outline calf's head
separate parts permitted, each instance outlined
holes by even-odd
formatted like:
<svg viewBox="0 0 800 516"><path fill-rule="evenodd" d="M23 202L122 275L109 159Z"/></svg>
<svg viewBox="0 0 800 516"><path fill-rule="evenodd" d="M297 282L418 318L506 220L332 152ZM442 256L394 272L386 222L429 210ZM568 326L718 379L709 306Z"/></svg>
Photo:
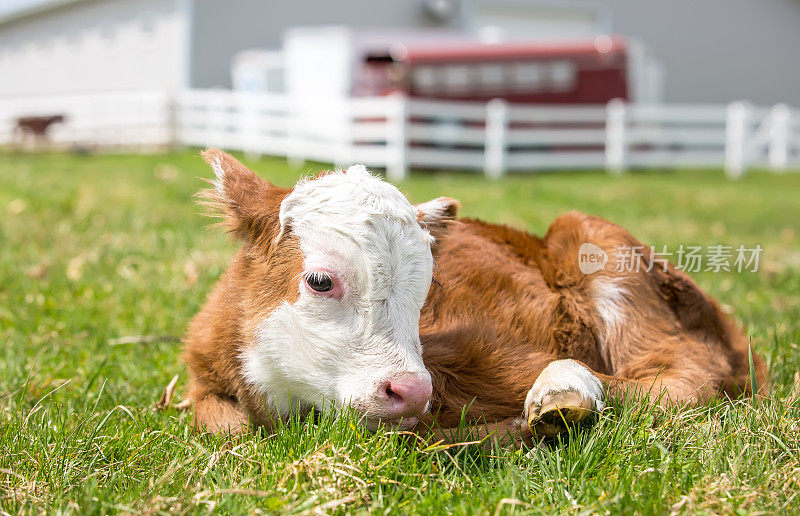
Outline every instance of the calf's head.
<svg viewBox="0 0 800 516"><path fill-rule="evenodd" d="M368 427L374 427L381 421L401 427L411 426L427 408L432 389L430 376L423 363L418 327L420 313L432 280L433 260L431 246L456 215L457 201L442 198L414 206L393 186L370 174L363 166L355 165L344 171L323 173L314 179L301 181L291 190L282 189L260 179L232 157L214 149L203 154L218 176L206 198L221 211L228 230L244 242L221 287L233 289L238 304L236 330L242 342L239 364L243 381L275 411L284 416L294 405L337 411L348 404L361 412Z"/></svg>

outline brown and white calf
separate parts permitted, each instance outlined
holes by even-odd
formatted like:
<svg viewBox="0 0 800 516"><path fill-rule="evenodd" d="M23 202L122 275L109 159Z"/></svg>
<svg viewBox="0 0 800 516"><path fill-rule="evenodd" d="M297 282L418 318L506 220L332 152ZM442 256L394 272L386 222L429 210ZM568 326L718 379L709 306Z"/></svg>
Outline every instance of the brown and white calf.
<svg viewBox="0 0 800 516"><path fill-rule="evenodd" d="M642 266L618 273L615 266L618 248L641 246L625 229L601 219L572 212L557 218L543 238L502 226L456 217L457 202L444 197L413 207L397 189L357 166L302 181L288 190L262 180L229 155L211 149L203 155L216 174L213 189L206 192L206 200L221 212L226 227L243 245L189 328L184 355L192 377L189 399L193 402L197 427L213 431L241 431L253 425L269 425L286 417L292 408L338 411L349 405L360 411L369 429L382 422L395 428L422 428L434 421L441 429L458 425L464 411L468 421L498 423L494 428L551 435L563 429L564 421L578 420L603 406L606 395L634 393L662 403L697 403L721 393L736 395L749 391L748 342L737 328L693 281L675 267L648 267L649 253L641 258ZM609 255L607 264L592 274L581 273L578 260L580 247L589 242ZM764 363L756 357L759 385L765 385Z"/></svg>

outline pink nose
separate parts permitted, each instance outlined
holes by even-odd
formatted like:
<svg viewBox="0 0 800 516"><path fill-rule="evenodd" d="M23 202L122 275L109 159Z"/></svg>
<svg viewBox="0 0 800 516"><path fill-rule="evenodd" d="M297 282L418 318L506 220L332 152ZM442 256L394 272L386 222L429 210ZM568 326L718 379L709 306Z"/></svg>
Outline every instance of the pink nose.
<svg viewBox="0 0 800 516"><path fill-rule="evenodd" d="M421 415L425 410L432 393L432 384L429 376L412 373L408 373L383 382L380 387L378 393L383 408L382 412L386 419L396 419L413 417Z"/></svg>

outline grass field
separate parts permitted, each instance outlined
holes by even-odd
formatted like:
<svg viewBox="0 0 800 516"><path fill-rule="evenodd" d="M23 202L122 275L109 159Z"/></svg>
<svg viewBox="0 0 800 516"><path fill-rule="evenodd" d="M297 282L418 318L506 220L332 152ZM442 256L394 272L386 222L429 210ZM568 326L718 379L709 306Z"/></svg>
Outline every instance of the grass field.
<svg viewBox="0 0 800 516"><path fill-rule="evenodd" d="M191 196L211 174L195 151L157 156L0 155L0 509L8 513L206 512L429 513L683 513L800 512L800 401L792 394L793 376L800 366L800 176L754 173L737 182L726 181L720 171L651 172L612 177L599 173L513 176L491 184L474 174L415 174L400 187L414 203L445 194L462 200L463 214L543 232L556 215L574 208L622 223L644 242L676 248L680 245L763 247L759 272L693 274L699 283L735 314L752 335L753 348L766 357L774 380L769 398L717 403L689 410L652 411L615 399L594 425L529 452L469 446L442 449L384 433L370 434L354 424L352 417L314 422L300 415L276 435L229 438L193 434L187 413L151 410L166 383L180 373L177 398L184 393L186 377L177 341L236 248L221 234L210 230ZM275 183L289 185L311 166L296 171L277 158L245 162ZM149 343L127 336L163 336Z"/></svg>

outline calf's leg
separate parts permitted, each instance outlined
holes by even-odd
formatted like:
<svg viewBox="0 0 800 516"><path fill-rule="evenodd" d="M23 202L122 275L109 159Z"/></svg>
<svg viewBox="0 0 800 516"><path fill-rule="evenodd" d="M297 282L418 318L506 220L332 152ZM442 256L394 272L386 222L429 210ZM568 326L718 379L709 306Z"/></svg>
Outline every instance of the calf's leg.
<svg viewBox="0 0 800 516"><path fill-rule="evenodd" d="M529 424L537 435L553 435L564 426L554 419L562 420L563 424L582 420L592 411L600 411L603 406L603 389L599 376L577 360L559 360L558 356L546 351L538 351L505 334L498 334L492 324L476 322L422 335L424 359L432 377L434 392L431 406L432 414L422 425L434 430L434 436L449 441L460 438L461 434L451 429L459 424L463 413L467 421L477 423L469 433L480 438L490 435L501 442L515 441L529 433Z"/></svg>
<svg viewBox="0 0 800 516"><path fill-rule="evenodd" d="M194 415L194 424L197 430L218 433L242 434L249 428L249 420L247 415L236 400L227 396L223 396L208 390L195 388L190 393L189 398L193 401Z"/></svg>
<svg viewBox="0 0 800 516"><path fill-rule="evenodd" d="M546 366L537 378L526 397L523 408L524 419L534 436L551 437L565 430L568 424L580 422L592 413L601 411L604 405L604 388L598 375L579 362L571 359L555 360Z"/></svg>
<svg viewBox="0 0 800 516"><path fill-rule="evenodd" d="M658 257L621 227L600 219L573 212L558 218L550 228L544 240L547 252L540 264L546 281L560 294L562 311L593 329L598 357L607 376L600 375L608 391L615 394L636 393L662 403L702 403L722 391L731 394L747 393L749 371L747 357L747 341L740 330L688 276ZM581 257L587 243L595 251L600 250L608 259L600 268L581 268ZM766 371L760 358L754 357L760 386L766 382Z"/></svg>
<svg viewBox="0 0 800 516"><path fill-rule="evenodd" d="M467 417L473 422L485 417L487 422L474 424L466 429L450 428L441 429L434 420L423 422L432 438L453 442L463 440L467 435L472 439L490 439L504 445L521 443L533 437L551 437L565 430L567 425L580 422L593 412L602 410L604 403L604 389L599 375L578 361L570 359L557 360L552 357L537 356L531 361L521 360L505 363L506 371L512 375L528 375L530 379L526 385L531 385L523 402L521 398L510 412L514 417L508 417L492 422L491 411L479 411L486 402L486 396L477 396L468 404ZM496 385L485 388L502 393ZM443 421L448 421L447 413Z"/></svg>

